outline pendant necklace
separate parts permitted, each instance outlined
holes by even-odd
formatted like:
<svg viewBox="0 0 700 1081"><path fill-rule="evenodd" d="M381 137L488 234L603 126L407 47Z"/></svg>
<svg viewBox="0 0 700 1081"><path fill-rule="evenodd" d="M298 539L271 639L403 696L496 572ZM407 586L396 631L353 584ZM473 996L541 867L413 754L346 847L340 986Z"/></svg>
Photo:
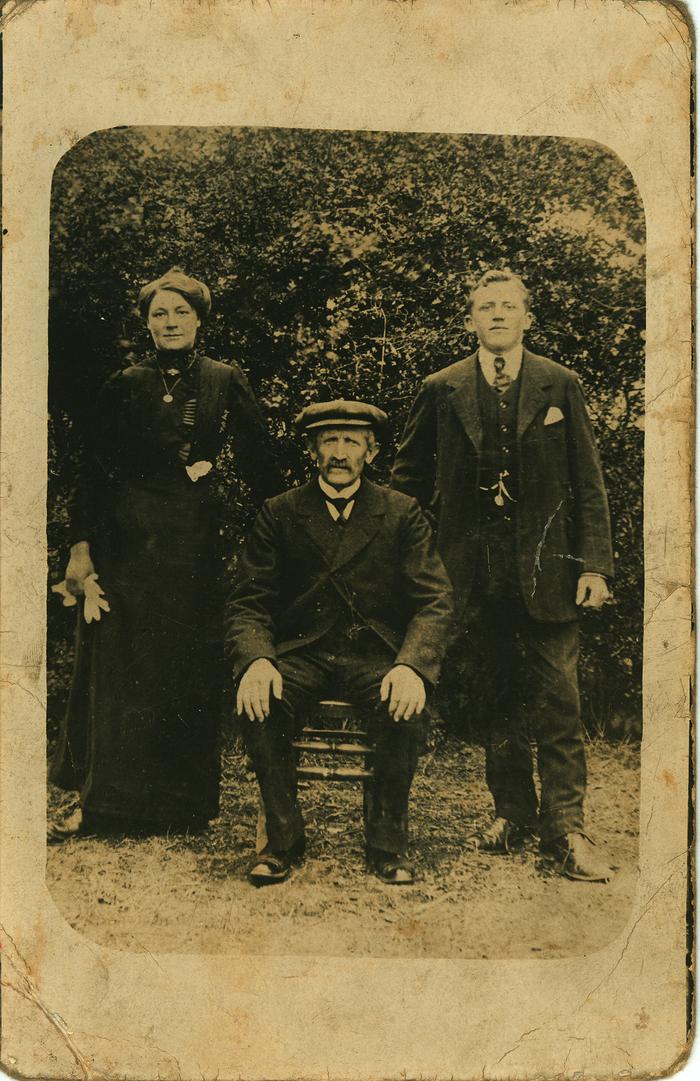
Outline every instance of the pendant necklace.
<svg viewBox="0 0 700 1081"><path fill-rule="evenodd" d="M170 388L169 388L163 372L157 360L155 362L162 380L165 392L161 399L167 404L171 404L174 400L172 392L182 379L184 375L180 374ZM172 375L178 374L179 369L172 368L167 370L167 374ZM184 374L187 374L191 368L196 358L196 355L193 357Z"/></svg>

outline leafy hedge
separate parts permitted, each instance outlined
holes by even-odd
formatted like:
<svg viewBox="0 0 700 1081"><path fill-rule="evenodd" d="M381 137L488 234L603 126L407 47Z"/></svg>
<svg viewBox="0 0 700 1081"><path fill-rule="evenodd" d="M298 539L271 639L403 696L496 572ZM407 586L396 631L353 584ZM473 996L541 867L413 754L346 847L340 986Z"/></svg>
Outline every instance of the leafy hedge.
<svg viewBox="0 0 700 1081"><path fill-rule="evenodd" d="M139 286L176 263L208 282L214 295L213 313L199 340L213 357L235 359L248 373L280 445L290 484L306 477L306 460L290 429L290 420L305 403L327 396L365 397L388 411L394 434L377 470L383 480L417 385L422 377L474 348L464 325L466 287L488 266L507 265L523 275L534 294L535 323L527 338L532 348L574 368L583 380L602 455L611 501L618 569L614 605L585 618L581 682L587 723L593 732L637 735L641 714L642 525L644 325L644 213L631 174L616 156L598 144L553 138L253 129L131 129L99 131L80 141L55 169L51 212L50 403L52 422L49 549L52 575L59 575L65 554L65 497L82 417L104 377L147 349L148 337L133 308ZM50 610L50 709L54 720L64 705L69 672L70 622L54 600ZM232 553L253 510L236 485L230 457L219 472L234 510L225 519Z"/></svg>

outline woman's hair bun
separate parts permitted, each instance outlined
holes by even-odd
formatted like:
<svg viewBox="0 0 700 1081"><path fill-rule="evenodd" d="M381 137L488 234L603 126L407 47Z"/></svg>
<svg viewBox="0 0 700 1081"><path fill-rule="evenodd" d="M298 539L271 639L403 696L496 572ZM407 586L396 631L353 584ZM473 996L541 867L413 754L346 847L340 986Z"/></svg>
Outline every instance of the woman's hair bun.
<svg viewBox="0 0 700 1081"><path fill-rule="evenodd" d="M179 266L173 266L161 277L147 284L140 290L137 300L137 306L142 317L146 320L152 299L156 292L162 289L175 291L184 297L192 306L201 318L207 317L211 308L211 295L207 286L202 282L188 275Z"/></svg>

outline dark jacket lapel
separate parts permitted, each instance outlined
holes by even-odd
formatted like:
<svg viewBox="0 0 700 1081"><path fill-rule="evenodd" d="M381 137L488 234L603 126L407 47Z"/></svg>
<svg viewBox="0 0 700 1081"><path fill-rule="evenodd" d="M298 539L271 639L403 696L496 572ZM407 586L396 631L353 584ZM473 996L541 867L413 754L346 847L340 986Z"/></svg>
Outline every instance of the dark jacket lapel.
<svg viewBox="0 0 700 1081"><path fill-rule="evenodd" d="M381 488L363 478L349 519L342 529L341 541L335 553L331 569L336 570L350 561L373 537L378 531L381 517L386 512Z"/></svg>
<svg viewBox="0 0 700 1081"><path fill-rule="evenodd" d="M304 529L329 566L331 565L339 543L339 529L328 512L317 480L313 479L299 490L296 510L297 514L302 521Z"/></svg>
<svg viewBox="0 0 700 1081"><path fill-rule="evenodd" d="M483 433L481 418L479 408L477 383L478 373L478 362L476 352L461 362L463 366L461 370L450 378L450 384L453 388L449 400L470 439L477 451L481 449Z"/></svg>
<svg viewBox="0 0 700 1081"><path fill-rule="evenodd" d="M534 419L537 414L548 401L546 390L552 383L551 377L537 357L525 349L523 353L521 389L518 406L517 439L521 439L524 432Z"/></svg>

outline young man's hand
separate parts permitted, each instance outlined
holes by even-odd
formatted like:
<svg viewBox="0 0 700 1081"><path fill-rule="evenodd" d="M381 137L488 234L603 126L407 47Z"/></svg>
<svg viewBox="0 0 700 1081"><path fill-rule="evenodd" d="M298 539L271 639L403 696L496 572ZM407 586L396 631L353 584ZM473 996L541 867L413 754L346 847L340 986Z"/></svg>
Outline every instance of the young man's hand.
<svg viewBox="0 0 700 1081"><path fill-rule="evenodd" d="M425 685L420 676L410 667L400 664L395 666L387 673L382 682L380 690L380 697L382 702L388 701L388 710L394 721L409 720L414 714L419 715L423 710L426 700Z"/></svg>
<svg viewBox="0 0 700 1081"><path fill-rule="evenodd" d="M236 706L239 717L244 711L251 722L255 720L262 722L269 716L270 708L270 690L277 700L282 699L283 687L283 681L282 676L278 669L266 658L258 658L249 665L240 681L237 694Z"/></svg>
<svg viewBox="0 0 700 1081"><path fill-rule="evenodd" d="M597 574L586 573L579 576L575 603L585 608L600 608L609 598L610 594L605 578Z"/></svg>

